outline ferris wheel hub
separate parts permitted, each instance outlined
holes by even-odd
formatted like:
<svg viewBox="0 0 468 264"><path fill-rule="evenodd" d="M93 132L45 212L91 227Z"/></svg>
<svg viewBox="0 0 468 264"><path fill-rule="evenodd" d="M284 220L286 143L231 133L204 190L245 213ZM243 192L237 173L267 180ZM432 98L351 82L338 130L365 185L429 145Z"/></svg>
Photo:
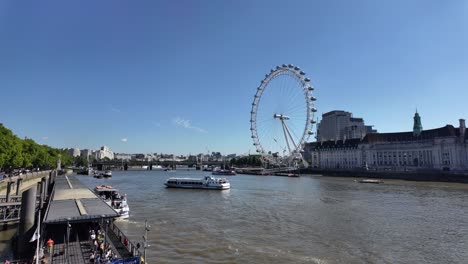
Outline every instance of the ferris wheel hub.
<svg viewBox="0 0 468 264"><path fill-rule="evenodd" d="M288 120L291 119L287 116L282 114L278 114L276 113L272 116L275 118L277 118L281 120Z"/></svg>

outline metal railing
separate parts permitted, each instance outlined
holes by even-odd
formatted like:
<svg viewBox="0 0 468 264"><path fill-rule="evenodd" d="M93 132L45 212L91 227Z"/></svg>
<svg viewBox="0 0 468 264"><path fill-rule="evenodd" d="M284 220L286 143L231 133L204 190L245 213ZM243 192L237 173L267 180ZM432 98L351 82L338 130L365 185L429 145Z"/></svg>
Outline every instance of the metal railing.
<svg viewBox="0 0 468 264"><path fill-rule="evenodd" d="M22 196L20 195L11 195L9 200L9 202L21 202ZM7 201L6 202L7 197L5 195L1 195L3 196L0 196L0 204L2 203L6 203Z"/></svg>
<svg viewBox="0 0 468 264"><path fill-rule="evenodd" d="M29 178L34 178L40 176L44 176L49 175L52 170L47 170L43 171L35 171L26 173L21 175L13 176L7 177L9 176L7 176L2 179L0 179L0 183L6 182L9 181L16 181L16 179L21 178L24 180L31 179Z"/></svg>
<svg viewBox="0 0 468 264"><path fill-rule="evenodd" d="M0 214L1 218L0 219L0 223L5 223L9 222L18 221L20 220L21 204L21 202L10 202L12 203L8 203L0 204Z"/></svg>
<svg viewBox="0 0 468 264"><path fill-rule="evenodd" d="M116 237L118 237L121 243L125 246L128 251L133 256L143 256L142 252L139 249L135 244L131 242L129 238L113 223L115 222L110 222L108 225L108 231L112 231ZM126 243L125 244L125 239L128 242Z"/></svg>

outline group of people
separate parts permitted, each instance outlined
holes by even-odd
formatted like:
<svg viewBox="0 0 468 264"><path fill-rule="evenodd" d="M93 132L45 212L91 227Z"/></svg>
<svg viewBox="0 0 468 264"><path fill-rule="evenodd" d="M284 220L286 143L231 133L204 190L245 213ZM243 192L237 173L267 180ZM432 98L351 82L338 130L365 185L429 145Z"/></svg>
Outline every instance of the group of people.
<svg viewBox="0 0 468 264"><path fill-rule="evenodd" d="M90 263L94 263L103 264L118 260L118 256L112 250L109 243L105 244L105 233L98 229L97 230L91 229L90 232L91 251L90 258Z"/></svg>

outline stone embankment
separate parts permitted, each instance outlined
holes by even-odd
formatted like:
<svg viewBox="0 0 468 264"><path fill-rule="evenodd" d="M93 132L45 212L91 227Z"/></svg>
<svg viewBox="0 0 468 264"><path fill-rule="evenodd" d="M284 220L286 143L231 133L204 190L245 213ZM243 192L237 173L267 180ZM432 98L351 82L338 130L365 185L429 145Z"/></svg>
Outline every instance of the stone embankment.
<svg viewBox="0 0 468 264"><path fill-rule="evenodd" d="M300 172L302 174L311 174L334 177L345 177L368 178L391 179L405 180L414 181L422 181L445 182L468 183L468 172L459 172L433 171L385 171L363 170L331 170L315 169L309 168L307 169L301 169Z"/></svg>
<svg viewBox="0 0 468 264"><path fill-rule="evenodd" d="M0 195L5 195L7 190L7 186L9 182L13 182L14 186L15 185L14 189L19 195L23 191L27 189L41 181L41 178L49 175L51 171L52 170L45 170L47 171L30 172L22 175L9 177L6 177L1 180L0 181ZM19 185L19 192L17 189Z"/></svg>

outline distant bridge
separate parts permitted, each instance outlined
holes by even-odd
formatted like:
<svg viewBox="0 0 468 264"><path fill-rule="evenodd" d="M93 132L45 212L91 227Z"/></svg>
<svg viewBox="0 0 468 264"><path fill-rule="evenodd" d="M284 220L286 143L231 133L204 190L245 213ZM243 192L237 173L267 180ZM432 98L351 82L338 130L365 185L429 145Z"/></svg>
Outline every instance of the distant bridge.
<svg viewBox="0 0 468 264"><path fill-rule="evenodd" d="M165 161L142 161L130 160L128 161L96 161L92 163L92 167L120 167L126 165L130 167L137 166L142 166L159 165L163 167L184 166L192 167L197 166L203 165L214 166L221 166L227 163L223 163L222 161L205 161L201 163L194 161L169 161L171 160Z"/></svg>

